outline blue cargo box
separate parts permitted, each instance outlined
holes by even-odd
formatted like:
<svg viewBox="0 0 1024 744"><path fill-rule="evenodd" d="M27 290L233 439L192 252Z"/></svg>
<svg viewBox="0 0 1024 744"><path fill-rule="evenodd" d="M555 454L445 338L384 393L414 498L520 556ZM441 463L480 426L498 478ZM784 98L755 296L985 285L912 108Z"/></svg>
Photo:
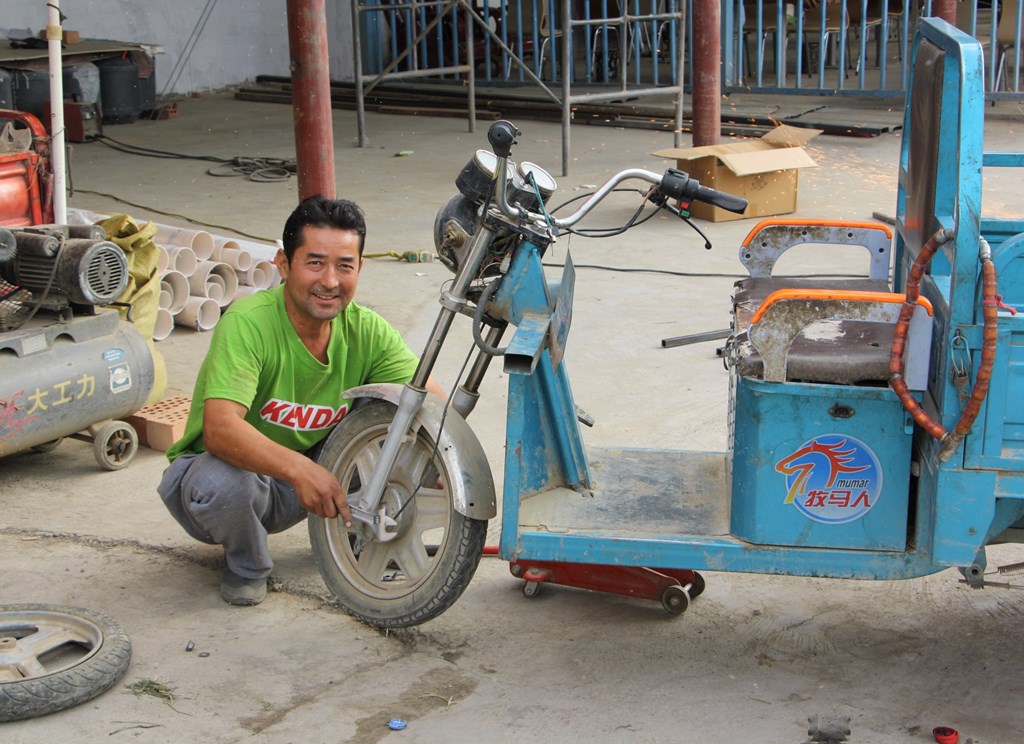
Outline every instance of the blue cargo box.
<svg viewBox="0 0 1024 744"><path fill-rule="evenodd" d="M888 388L785 382L770 382L734 375L731 448L732 464L731 533L754 544L901 551L907 546L909 485L913 428L897 396ZM742 411L743 420L736 420L735 411Z"/></svg>

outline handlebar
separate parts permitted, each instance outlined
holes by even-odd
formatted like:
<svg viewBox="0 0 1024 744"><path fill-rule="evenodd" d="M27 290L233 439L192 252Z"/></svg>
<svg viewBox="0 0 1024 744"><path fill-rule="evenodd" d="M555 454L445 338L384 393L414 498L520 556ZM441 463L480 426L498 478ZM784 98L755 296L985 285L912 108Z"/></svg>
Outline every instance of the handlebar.
<svg viewBox="0 0 1024 744"><path fill-rule="evenodd" d="M747 200L735 195L704 186L684 172L677 169L670 168L666 172L659 187L660 191L669 197L687 201L697 200L717 206L728 211L740 214L744 212L748 204Z"/></svg>
<svg viewBox="0 0 1024 744"><path fill-rule="evenodd" d="M570 216L563 218L532 212L508 202L509 181L504 178L497 178L496 203L502 214L511 219L549 222L558 228L567 228L576 224L613 190L624 181L632 179L644 180L656 187L659 192L670 198L688 202L695 200L705 202L735 213L744 213L748 203L746 199L702 185L686 173L671 167L662 175L643 169L626 169L616 174L604 184ZM521 132L510 122L501 119L490 126L488 133L488 139L498 160L495 171L496 175L506 173L508 159L516 138Z"/></svg>

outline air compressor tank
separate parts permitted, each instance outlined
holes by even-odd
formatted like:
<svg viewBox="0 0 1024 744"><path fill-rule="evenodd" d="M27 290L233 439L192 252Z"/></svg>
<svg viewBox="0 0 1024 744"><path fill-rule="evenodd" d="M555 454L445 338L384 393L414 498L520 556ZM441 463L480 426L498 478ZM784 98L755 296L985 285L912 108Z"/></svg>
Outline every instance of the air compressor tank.
<svg viewBox="0 0 1024 744"><path fill-rule="evenodd" d="M113 424L95 435L94 451L100 464L109 469L119 469L134 454L139 444L131 427L119 419L129 415L145 405L155 383L155 366L149 347L141 334L113 310L100 310L96 315L79 317L66 321L43 320L0 335L0 457L31 448L41 449L50 443L94 427L97 423L113 420Z"/></svg>

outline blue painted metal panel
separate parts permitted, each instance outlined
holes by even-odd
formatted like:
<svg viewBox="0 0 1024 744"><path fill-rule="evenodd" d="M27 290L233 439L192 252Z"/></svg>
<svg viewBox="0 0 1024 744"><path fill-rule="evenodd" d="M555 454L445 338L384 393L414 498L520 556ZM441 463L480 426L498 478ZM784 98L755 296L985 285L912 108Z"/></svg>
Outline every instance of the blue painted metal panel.
<svg viewBox="0 0 1024 744"><path fill-rule="evenodd" d="M803 548L759 546L728 538L672 536L656 539L611 538L606 535L564 535L524 531L520 536L518 549L521 556L533 560L564 561L585 563L673 568L682 567L704 570L821 577L889 580L923 576L942 570L942 566L932 565L927 554L917 549L906 552L857 551L828 548Z"/></svg>
<svg viewBox="0 0 1024 744"><path fill-rule="evenodd" d="M772 383L738 377L735 386L735 409L743 413L734 417L732 507L732 534L755 544L903 551L907 544L911 447L911 430L906 412L894 393L887 388L795 383Z"/></svg>
<svg viewBox="0 0 1024 744"><path fill-rule="evenodd" d="M507 348L505 356L505 372L512 374L521 374L531 372L547 343L551 320L549 314L526 314L519 318L519 324Z"/></svg>
<svg viewBox="0 0 1024 744"><path fill-rule="evenodd" d="M1024 219L992 218L981 217L981 234L989 243L993 251L997 251L1007 239L1024 233Z"/></svg>
<svg viewBox="0 0 1024 744"><path fill-rule="evenodd" d="M1024 167L1024 153L1004 152L986 152L983 156L983 165L987 167Z"/></svg>
<svg viewBox="0 0 1024 744"><path fill-rule="evenodd" d="M1008 500L1024 501L1024 474L1017 472L1002 472L997 474L997 478L995 490L995 496L1000 500ZM1020 508L1024 508L1023 503Z"/></svg>
<svg viewBox="0 0 1024 744"><path fill-rule="evenodd" d="M554 308L554 303L549 293L538 249L534 245L526 244L518 248L500 287L491 303L500 316L517 326L525 315L550 315Z"/></svg>
<svg viewBox="0 0 1024 744"><path fill-rule="evenodd" d="M935 511L932 560L938 565L953 566L966 566L979 561L979 553L983 554L983 539L988 532L995 516L995 473L991 471L967 471L945 467L938 472L934 497Z"/></svg>
<svg viewBox="0 0 1024 744"><path fill-rule="evenodd" d="M977 249L979 237L984 96L981 46L976 40L941 20L926 18L919 25L920 42L941 50L945 56L940 87L942 94L934 103L939 107L934 116L913 118L911 114L912 97L908 97L900 155L895 277L894 285L902 291L910 267L926 240L940 227L955 228L956 236L932 260L922 291L935 306L935 331L932 342L939 348L937 363L932 366L934 378L929 388L943 426L951 428L960 416L957 382L946 363L959 330L976 326L975 290L980 272ZM910 174L910 143L916 140L935 141L937 163L930 223L906 223ZM916 64L920 47L915 47L912 62Z"/></svg>
<svg viewBox="0 0 1024 744"><path fill-rule="evenodd" d="M585 489L590 486L590 474L565 362L557 365L546 345L535 364L527 370L518 367L509 371L508 418L506 457L505 500L511 500L555 486ZM561 282L549 284L545 277L539 250L534 245L524 244L517 251L492 304L500 316L519 327L518 331L530 336L531 342L549 342L548 330L556 302L552 299L551 286L559 288L556 298L561 305L559 313L566 330L571 311L573 276L571 264ZM538 339L540 328L544 328L543 339ZM545 318L545 322L537 323L537 318ZM524 320L531 321L522 327Z"/></svg>
<svg viewBox="0 0 1024 744"><path fill-rule="evenodd" d="M966 443L965 467L1024 470L1024 407L1019 404L1024 386L1024 288L1024 233L1002 241L993 254L1002 302L1019 314L1013 315L1006 311L1000 313L996 360L992 373L987 397L979 419ZM973 359L974 365L980 364L980 343L975 343Z"/></svg>

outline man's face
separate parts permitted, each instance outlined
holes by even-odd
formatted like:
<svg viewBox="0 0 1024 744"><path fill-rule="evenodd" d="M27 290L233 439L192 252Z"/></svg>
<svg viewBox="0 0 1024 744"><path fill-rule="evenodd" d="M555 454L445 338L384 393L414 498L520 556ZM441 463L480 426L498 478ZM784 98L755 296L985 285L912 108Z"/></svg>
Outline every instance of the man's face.
<svg viewBox="0 0 1024 744"><path fill-rule="evenodd" d="M340 314L354 297L362 262L359 253L360 238L356 231L306 225L302 232L303 240L288 263L283 251L279 251L276 262L285 282L285 299L289 310L308 320L328 321Z"/></svg>

